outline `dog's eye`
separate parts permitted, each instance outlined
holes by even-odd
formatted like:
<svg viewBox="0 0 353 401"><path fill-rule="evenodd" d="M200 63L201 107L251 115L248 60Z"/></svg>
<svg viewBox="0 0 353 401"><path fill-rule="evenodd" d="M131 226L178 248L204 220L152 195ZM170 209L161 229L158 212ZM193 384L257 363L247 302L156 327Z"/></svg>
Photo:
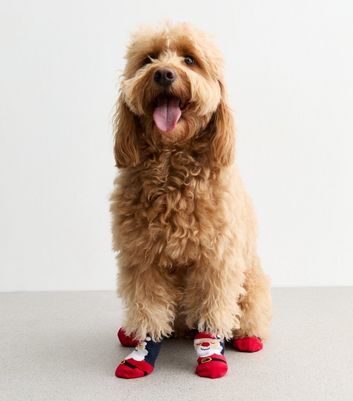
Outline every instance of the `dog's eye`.
<svg viewBox="0 0 353 401"><path fill-rule="evenodd" d="M151 63L155 57L155 55L153 54L149 54L143 61L143 66Z"/></svg>
<svg viewBox="0 0 353 401"><path fill-rule="evenodd" d="M195 63L195 61L193 57L189 55L186 55L184 58L185 63L189 65L191 65Z"/></svg>
<svg viewBox="0 0 353 401"><path fill-rule="evenodd" d="M142 65L143 63L143 66L148 64L152 62L151 58L150 57L149 55L148 57L147 57L144 59Z"/></svg>

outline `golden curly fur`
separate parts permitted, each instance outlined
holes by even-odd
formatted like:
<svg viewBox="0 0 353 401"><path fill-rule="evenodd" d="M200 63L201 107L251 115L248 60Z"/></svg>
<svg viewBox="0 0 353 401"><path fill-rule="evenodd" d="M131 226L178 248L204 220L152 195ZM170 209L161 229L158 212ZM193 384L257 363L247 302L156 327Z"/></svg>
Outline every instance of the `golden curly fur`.
<svg viewBox="0 0 353 401"><path fill-rule="evenodd" d="M241 181L234 160L235 133L232 115L228 105L223 78L221 54L206 35L187 24L175 24L167 24L155 29L145 28L134 35L127 51L127 59L115 116L115 160L120 170L111 199L113 246L118 253L118 290L126 305L125 332L138 338L145 338L147 334L158 340L184 328L210 332L225 338L251 336L267 339L271 310L269 281L262 271L256 251L256 225L252 206ZM164 133L154 124L153 113L158 96L165 92L179 99L182 115L174 129ZM161 88L153 78L157 69L168 68L175 72L176 80L167 88ZM186 64L186 56L191 56L194 62Z"/></svg>

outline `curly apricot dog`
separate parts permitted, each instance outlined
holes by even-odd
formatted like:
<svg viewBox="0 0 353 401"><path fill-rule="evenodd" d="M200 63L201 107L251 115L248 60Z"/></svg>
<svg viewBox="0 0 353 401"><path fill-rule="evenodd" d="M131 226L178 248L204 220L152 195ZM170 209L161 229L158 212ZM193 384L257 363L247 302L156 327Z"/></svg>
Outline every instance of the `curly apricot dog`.
<svg viewBox="0 0 353 401"><path fill-rule="evenodd" d="M144 376L152 371L162 338L189 330L197 331L195 342L196 352L201 346L196 373L206 377L221 377L226 371L223 340L232 340L234 347L242 351L256 351L262 348L262 341L267 339L271 314L271 300L268 280L262 271L256 249L256 224L252 205L245 191L234 160L235 134L232 115L228 105L223 76L221 55L208 36L187 24L166 24L156 29L146 28L134 35L127 51L127 62L123 77L115 118L115 160L120 170L111 199L113 245L118 254L118 288L126 306L126 321L118 336L124 345L137 345L145 351L138 357L138 348L118 366L116 376L128 378ZM217 351L203 357L209 346Z"/></svg>

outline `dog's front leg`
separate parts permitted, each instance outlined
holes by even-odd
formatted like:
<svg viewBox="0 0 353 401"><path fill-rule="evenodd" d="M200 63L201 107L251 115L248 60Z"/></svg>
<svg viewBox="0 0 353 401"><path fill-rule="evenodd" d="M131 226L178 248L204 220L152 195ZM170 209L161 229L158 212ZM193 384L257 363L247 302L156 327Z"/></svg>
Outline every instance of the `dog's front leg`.
<svg viewBox="0 0 353 401"><path fill-rule="evenodd" d="M126 306L126 317L124 325L124 330L126 334L138 339L143 339L149 336L155 341L159 341L164 337L169 337L173 330L173 324L175 316L176 300L177 293L171 280L156 267L152 266L133 266L130 264L120 264L120 269L118 282L119 284L118 292L121 295Z"/></svg>
<svg viewBox="0 0 353 401"><path fill-rule="evenodd" d="M228 339L232 338L233 332L239 325L239 317L241 313L238 303L239 296L244 292L242 285L244 280L243 266L240 258L238 264L234 253L228 253L219 257L213 257L207 254L188 272L186 280L185 292L183 300L183 308L186 319L186 323L189 328L195 328L200 332L207 332Z"/></svg>

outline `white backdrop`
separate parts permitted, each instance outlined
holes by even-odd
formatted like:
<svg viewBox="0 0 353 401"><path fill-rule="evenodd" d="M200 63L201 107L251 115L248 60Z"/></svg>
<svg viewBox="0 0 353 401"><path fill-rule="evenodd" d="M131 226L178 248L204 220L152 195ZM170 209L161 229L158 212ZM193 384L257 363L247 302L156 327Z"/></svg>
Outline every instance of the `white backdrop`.
<svg viewBox="0 0 353 401"><path fill-rule="evenodd" d="M111 289L115 288L115 266L111 248L108 200L115 172L112 154L111 118L125 46L130 32L140 23L154 23L165 18L190 21L213 34L225 55L227 84L238 125L238 157L241 170L257 210L260 229L259 245L264 267L276 286L353 285L352 227L353 217L352 163L353 127L353 1L347 0L188 1L93 1L1 0L0 29L0 184L0 290L34 290Z"/></svg>

